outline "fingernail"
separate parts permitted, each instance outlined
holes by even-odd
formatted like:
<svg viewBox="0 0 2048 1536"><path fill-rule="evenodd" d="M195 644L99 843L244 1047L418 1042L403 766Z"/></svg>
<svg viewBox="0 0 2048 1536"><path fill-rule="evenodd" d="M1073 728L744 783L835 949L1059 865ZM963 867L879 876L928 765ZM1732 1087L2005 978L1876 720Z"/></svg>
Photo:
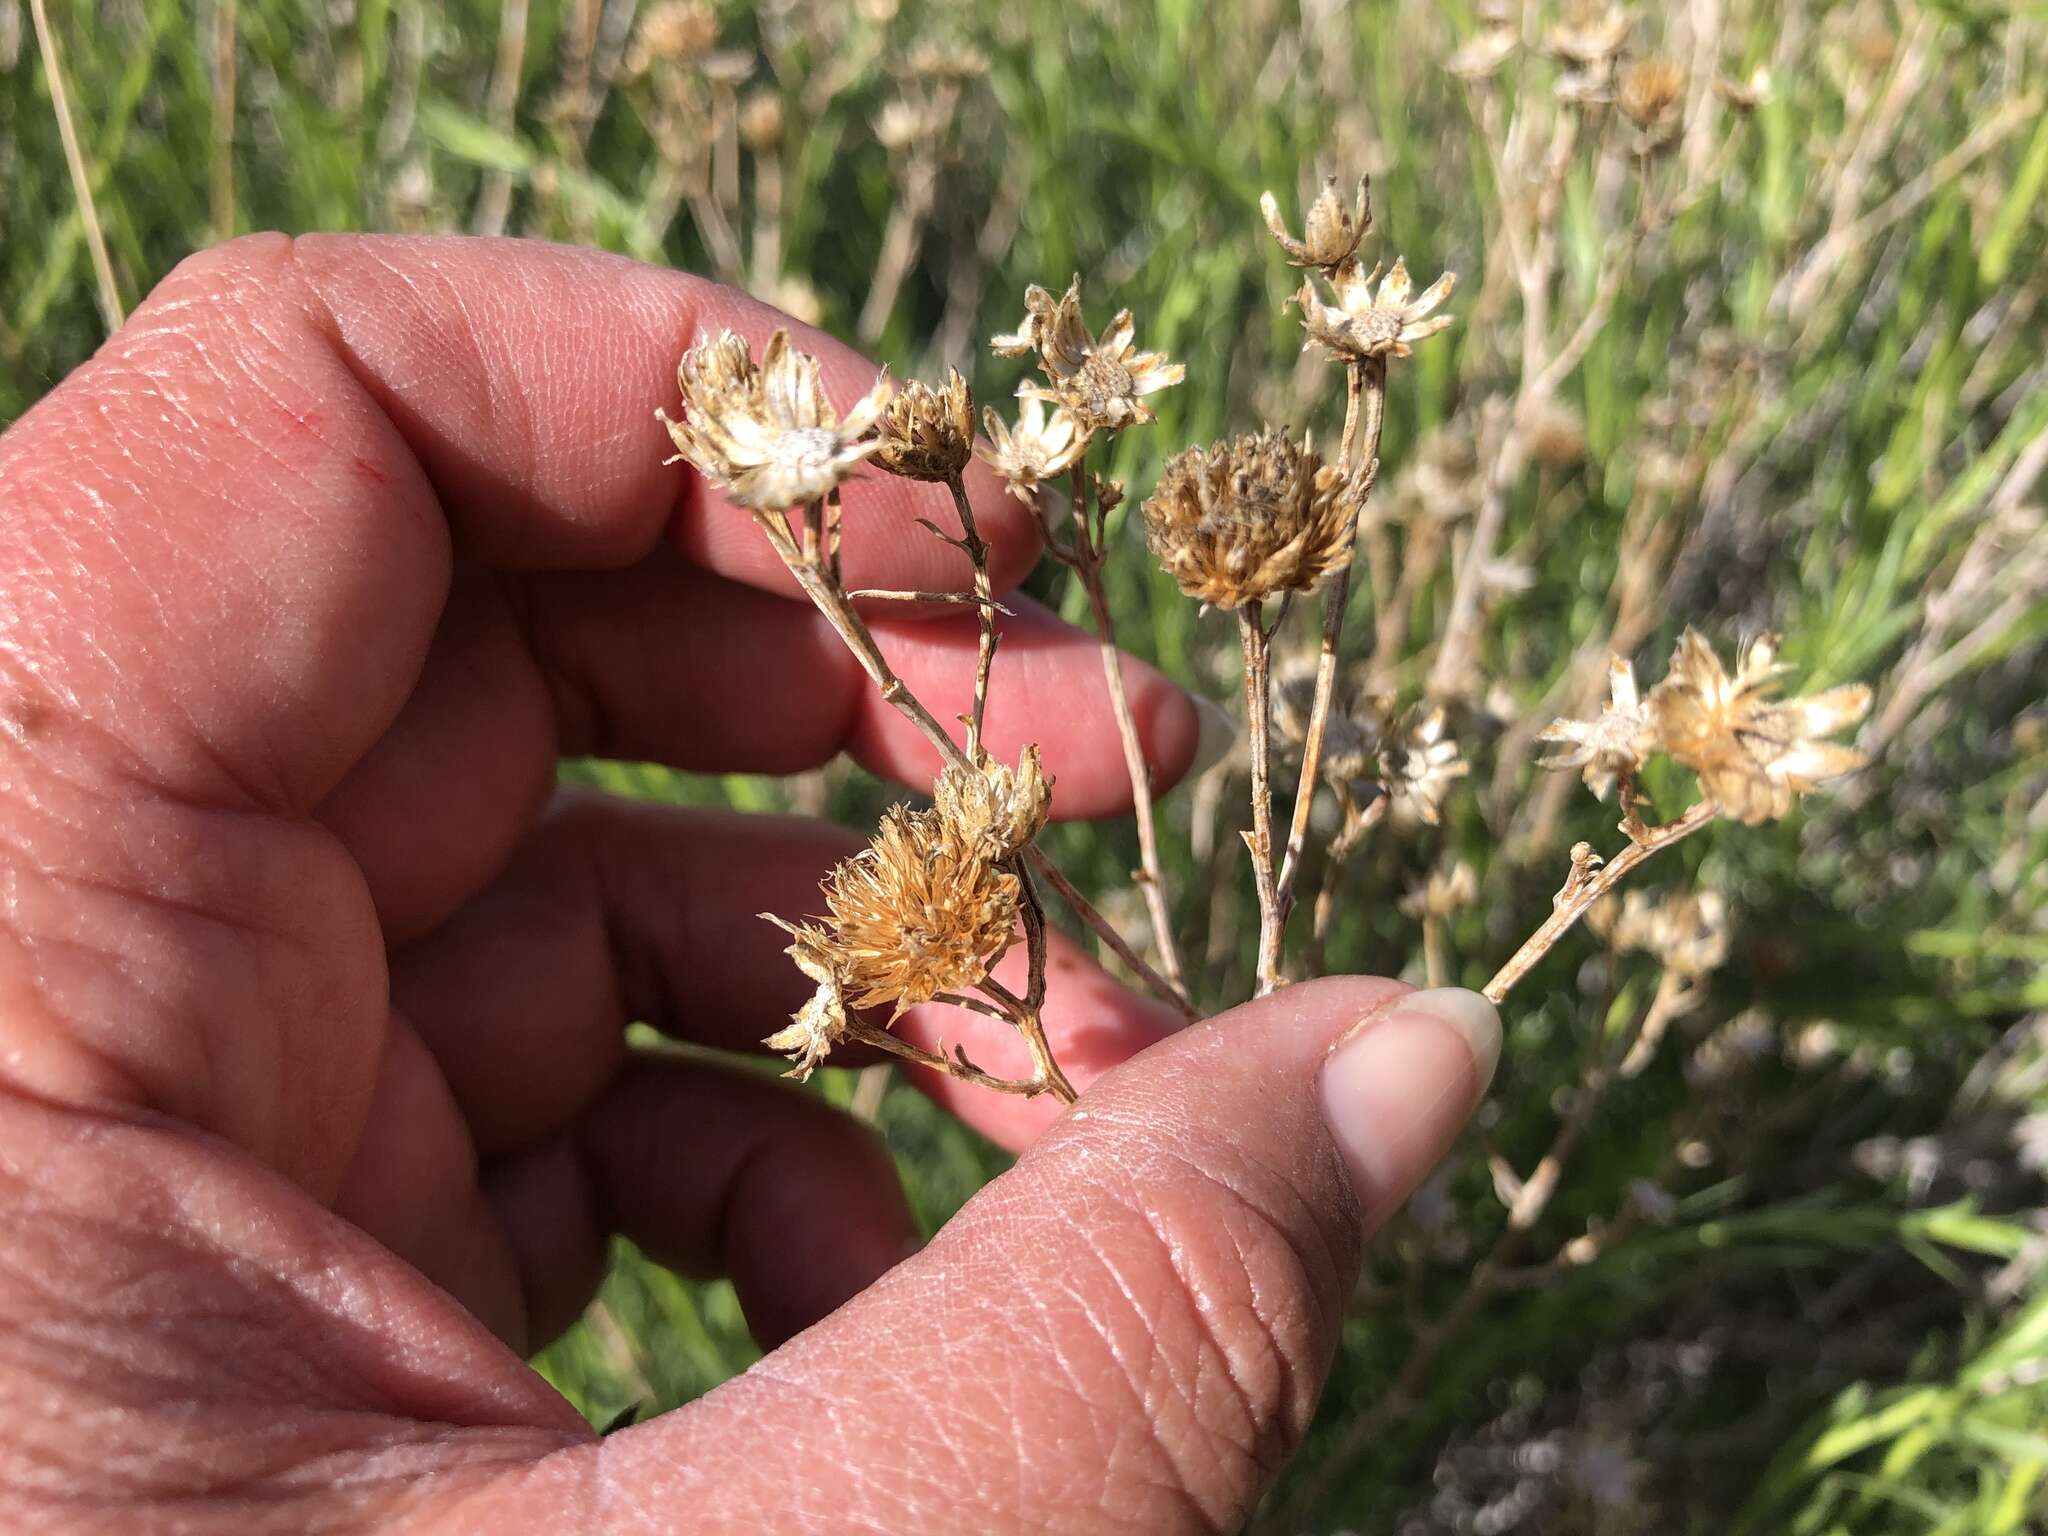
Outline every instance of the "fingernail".
<svg viewBox="0 0 2048 1536"><path fill-rule="evenodd" d="M1364 1020L1334 1047L1320 1074L1319 1092L1323 1116L1342 1154L1370 1228L1383 1220L1421 1181L1452 1144L1493 1078L1502 1035L1496 1008L1477 992L1448 988L1410 993Z"/></svg>
<svg viewBox="0 0 2048 1536"><path fill-rule="evenodd" d="M1198 736L1195 751L1185 778L1193 780L1226 759L1234 747L1239 734L1236 722L1231 713L1218 703L1205 697L1191 696L1198 722Z"/></svg>

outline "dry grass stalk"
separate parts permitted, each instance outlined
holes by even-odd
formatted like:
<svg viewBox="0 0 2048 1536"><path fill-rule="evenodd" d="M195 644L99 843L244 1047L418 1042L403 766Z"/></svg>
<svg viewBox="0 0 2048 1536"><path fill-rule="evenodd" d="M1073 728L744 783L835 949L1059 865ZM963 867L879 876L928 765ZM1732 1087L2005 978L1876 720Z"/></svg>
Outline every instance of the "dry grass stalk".
<svg viewBox="0 0 2048 1536"><path fill-rule="evenodd" d="M119 329L126 318L109 258L89 175L77 134L56 38L48 19L45 0L30 0L31 18L41 54L55 118L97 282L101 310L109 333Z"/></svg>

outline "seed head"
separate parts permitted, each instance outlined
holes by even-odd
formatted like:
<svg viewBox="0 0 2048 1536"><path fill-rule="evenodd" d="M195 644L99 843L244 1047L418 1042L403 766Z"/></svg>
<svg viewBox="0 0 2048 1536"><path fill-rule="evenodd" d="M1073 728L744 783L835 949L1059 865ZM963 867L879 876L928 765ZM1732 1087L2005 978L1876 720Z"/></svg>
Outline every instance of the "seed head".
<svg viewBox="0 0 2048 1536"><path fill-rule="evenodd" d="M1303 238L1295 239L1285 225L1277 198L1270 190L1261 196L1261 209L1267 226L1294 266L1335 269L1354 254L1371 226L1368 177L1360 177L1354 207L1348 207L1340 195L1338 178L1326 175L1321 193L1307 210Z"/></svg>
<svg viewBox="0 0 2048 1536"><path fill-rule="evenodd" d="M1398 903L1403 914L1418 920L1424 918L1445 919L1453 916L1476 901L1478 890L1477 877L1472 864L1460 859L1448 865L1441 863L1433 867L1424 883L1411 889Z"/></svg>
<svg viewBox="0 0 2048 1536"><path fill-rule="evenodd" d="M1651 57L1631 63L1621 73L1615 100L1624 116L1639 130L1638 148L1646 151L1667 143L1678 129L1685 80L1678 68L1665 58Z"/></svg>
<svg viewBox="0 0 2048 1536"><path fill-rule="evenodd" d="M1056 408L1048 415L1044 401L1034 395L1022 400L1015 429L1005 424L992 407L984 411L983 421L991 446L979 450L982 457L1005 482L1011 493L1028 504L1034 502L1039 484L1064 473L1084 455L1090 438L1066 407Z"/></svg>
<svg viewBox="0 0 2048 1536"><path fill-rule="evenodd" d="M848 1018L837 948L830 934L812 924L791 925L768 913L760 915L792 935L793 943L785 950L802 972L816 983L816 991L793 1016L790 1025L766 1038L763 1044L790 1057L794 1065L787 1075L803 1082L848 1031Z"/></svg>
<svg viewBox="0 0 2048 1536"><path fill-rule="evenodd" d="M1553 748L1538 764L1549 769L1581 768L1586 786L1604 801L1618 776L1636 774L1657 745L1657 736L1641 700L1632 666L1620 655L1610 659L1610 701L1594 721L1558 719L1542 730L1535 739Z"/></svg>
<svg viewBox="0 0 2048 1536"><path fill-rule="evenodd" d="M1656 895L1639 891L1627 892L1617 912L1606 902L1599 903L1588 916L1589 926L1615 950L1649 953L1666 969L1686 981L1698 981L1726 962L1730 944L1730 924L1726 900L1719 892L1710 888Z"/></svg>
<svg viewBox="0 0 2048 1536"><path fill-rule="evenodd" d="M1680 638L1667 675L1650 693L1645 706L1662 749L1697 775L1703 792L1729 816L1750 825L1786 815L1796 796L1861 768L1868 759L1852 748L1819 740L1860 720L1870 708L1870 689L1860 684L1840 686L1809 697L1780 702L1773 699L1782 668L1776 659L1776 636L1761 636L1742 651L1732 677L1697 631L1688 629Z"/></svg>
<svg viewBox="0 0 2048 1536"><path fill-rule="evenodd" d="M1632 25L1632 17L1620 6L1610 6L1601 14L1584 16L1580 21L1553 26L1545 37L1544 51L1583 69L1599 69L1611 66L1622 50Z"/></svg>
<svg viewBox="0 0 2048 1536"><path fill-rule="evenodd" d="M774 332L757 369L743 340L729 330L686 351L677 371L685 415L678 421L657 410L679 452L738 506L782 511L820 500L881 445L867 435L893 391L885 372L842 419L826 397L816 359L793 348L785 331Z"/></svg>
<svg viewBox="0 0 2048 1536"><path fill-rule="evenodd" d="M659 67L672 67L693 60L715 46L718 30L715 8L705 0L666 0L646 11L637 29L627 60L627 72L637 77Z"/></svg>
<svg viewBox="0 0 2048 1536"><path fill-rule="evenodd" d="M1441 822L1442 808L1454 783L1470 774L1470 764L1462 759L1458 743L1447 734L1445 712L1441 706L1417 706L1411 709L1381 755L1381 776L1397 814L1434 826Z"/></svg>
<svg viewBox="0 0 2048 1536"><path fill-rule="evenodd" d="M1736 112L1746 113L1754 110L1770 97L1771 75L1767 67L1759 66L1746 79L1738 81L1726 76L1717 76L1713 87L1716 94Z"/></svg>
<svg viewBox="0 0 2048 1536"><path fill-rule="evenodd" d="M878 448L873 458L880 468L906 478L924 481L949 481L959 476L972 456L974 441L974 405L968 386L957 370L949 369L947 385L938 391L918 381L908 384L892 398L877 420Z"/></svg>
<svg viewBox="0 0 2048 1536"><path fill-rule="evenodd" d="M941 819L967 839L984 845L992 859L1001 860L1017 854L1034 840L1048 818L1053 780L1044 775L1038 747L1034 743L1023 748L1016 770L991 758L976 771L949 764L934 785L934 810Z"/></svg>
<svg viewBox="0 0 2048 1536"><path fill-rule="evenodd" d="M1355 522L1369 469L1362 464L1349 471L1325 464L1310 446L1298 446L1282 431L1270 428L1205 448L1189 448L1168 461L1142 513L1150 546L1185 594L1217 607L1234 609L1281 592L1307 592L1351 559Z"/></svg>
<svg viewBox="0 0 2048 1536"><path fill-rule="evenodd" d="M1183 381L1184 365L1169 362L1162 353L1139 353L1134 350L1134 320L1130 310L1120 311L1099 337L1091 337L1083 322L1079 278L1076 274L1065 294L1057 299L1037 284L1026 289L1026 317L1017 332L991 338L991 348L1000 356L1017 357L1036 352L1050 386L1027 382L1018 388L1020 398L1041 398L1068 409L1084 431L1113 431L1156 419L1141 397Z"/></svg>
<svg viewBox="0 0 2048 1536"><path fill-rule="evenodd" d="M1520 46L1518 29L1511 25L1495 25L1484 28L1451 54L1444 66L1451 73L1466 80L1480 80L1493 77Z"/></svg>
<svg viewBox="0 0 2048 1536"><path fill-rule="evenodd" d="M1017 877L997 864L993 835L974 835L959 819L939 810L913 811L899 805L886 812L871 847L836 867L823 884L844 985L855 1007L891 1005L897 1014L938 994L977 985L1011 941L1019 915L1020 887Z"/></svg>
<svg viewBox="0 0 2048 1536"><path fill-rule="evenodd" d="M742 142L757 153L771 148L781 139L783 123L782 105L779 95L772 89L764 87L750 93L740 108L737 125Z"/></svg>
<svg viewBox="0 0 2048 1536"><path fill-rule="evenodd" d="M1446 314L1429 318L1455 287L1455 274L1448 272L1417 296L1403 260L1398 260L1374 293L1373 284L1380 274L1377 266L1367 274L1354 257L1345 261L1331 277L1335 303L1324 303L1311 277L1293 299L1301 308L1308 340L1321 345L1335 357L1355 361L1378 356L1409 357L1414 343L1447 328L1454 318Z"/></svg>

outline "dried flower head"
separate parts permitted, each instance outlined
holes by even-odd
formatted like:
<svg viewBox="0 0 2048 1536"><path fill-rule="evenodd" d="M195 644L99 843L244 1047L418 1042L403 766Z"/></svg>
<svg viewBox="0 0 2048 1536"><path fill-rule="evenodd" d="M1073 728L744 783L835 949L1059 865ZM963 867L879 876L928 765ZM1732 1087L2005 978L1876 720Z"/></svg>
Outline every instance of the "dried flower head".
<svg viewBox="0 0 2048 1536"><path fill-rule="evenodd" d="M780 96L771 88L764 87L749 93L738 112L737 125L741 141L756 153L772 148L781 138L783 126L783 111Z"/></svg>
<svg viewBox="0 0 2048 1536"><path fill-rule="evenodd" d="M1638 148L1648 149L1667 144L1678 128L1684 91L1684 76L1672 62L1660 57L1649 57L1630 63L1621 73L1615 100L1622 113L1639 131Z"/></svg>
<svg viewBox="0 0 2048 1536"><path fill-rule="evenodd" d="M1530 456L1538 463L1557 468L1565 468L1577 464L1585 457L1586 433L1583 420L1571 406L1553 396L1546 395L1531 406L1522 427Z"/></svg>
<svg viewBox="0 0 2048 1536"><path fill-rule="evenodd" d="M985 842L992 858L1000 860L1017 854L1034 840L1048 818L1053 781L1044 774L1038 746L1026 745L1014 770L991 758L976 771L953 765L946 766L934 786L934 809L944 821L970 839Z"/></svg>
<svg viewBox="0 0 2048 1536"><path fill-rule="evenodd" d="M816 983L816 991L793 1016L791 1024L764 1039L764 1045L788 1055L794 1064L788 1075L803 1082L848 1033L849 1023L838 952L830 934L812 924L791 925L768 913L760 915L792 935L793 941L786 950L801 972Z"/></svg>
<svg viewBox="0 0 2048 1536"><path fill-rule="evenodd" d="M972 835L960 821L939 810L913 811L898 805L885 813L871 847L836 867L823 884L835 947L846 989L856 1007L891 1004L897 1014L940 993L973 987L986 977L993 962L1011 942L1019 916L1020 888L1017 876L999 866L989 837Z"/></svg>
<svg viewBox="0 0 2048 1536"><path fill-rule="evenodd" d="M886 471L907 478L924 481L950 481L962 472L972 456L974 444L974 405L967 383L956 369L949 369L946 387L936 390L920 382L912 382L896 393L878 418L875 463Z"/></svg>
<svg viewBox="0 0 2048 1536"><path fill-rule="evenodd" d="M1504 25L1492 25L1481 30L1451 54L1445 62L1445 67L1450 73L1467 80L1488 79L1497 73L1519 46L1519 36L1516 27Z"/></svg>
<svg viewBox="0 0 2048 1536"><path fill-rule="evenodd" d="M1445 712L1441 706L1417 706L1411 709L1381 754L1381 776L1396 813L1432 826L1440 824L1442 809L1451 787L1470 772L1470 764L1463 759L1457 742L1447 734Z"/></svg>
<svg viewBox="0 0 2048 1536"><path fill-rule="evenodd" d="M1360 177L1354 206L1347 206L1339 192L1338 178L1329 174L1320 193L1307 210L1303 237L1295 239L1285 225L1277 198L1270 190L1262 195L1260 205L1267 226L1294 266L1334 269L1353 256L1371 225L1368 177Z"/></svg>
<svg viewBox="0 0 2048 1536"><path fill-rule="evenodd" d="M1043 287L1032 285L1026 291L1027 315L1017 332L991 338L991 347L999 356L1016 357L1036 352L1051 387L1028 382L1018 388L1020 398L1038 397L1067 408L1086 431L1112 431L1156 419L1141 398L1184 380L1184 365L1169 362L1162 353L1137 353L1134 348L1134 320L1130 310L1121 310L1099 337L1091 337L1083 322L1079 278L1076 274L1065 294L1056 299Z"/></svg>
<svg viewBox="0 0 2048 1536"><path fill-rule="evenodd" d="M913 78L956 82L985 76L989 68L988 56L978 49L964 45L955 45L935 40L925 40L916 44L903 59L899 72Z"/></svg>
<svg viewBox="0 0 2048 1536"><path fill-rule="evenodd" d="M1650 953L1663 967L1685 981L1699 980L1725 963L1730 947L1730 925L1726 900L1712 888L1655 895L1639 891L1627 892L1617 912L1604 901L1593 909L1602 919L1596 925L1589 913L1589 926L1617 950Z"/></svg>
<svg viewBox="0 0 2048 1536"><path fill-rule="evenodd" d="M1403 914L1418 920L1424 918L1445 919L1453 916L1476 901L1478 889L1477 877L1472 865L1460 858L1447 866L1441 863L1433 867L1424 883L1410 890L1398 903Z"/></svg>
<svg viewBox="0 0 2048 1536"><path fill-rule="evenodd" d="M979 450L982 457L1004 481L1011 493L1027 503L1034 501L1039 484L1065 473L1085 454L1089 439L1071 412L1060 406L1048 414L1044 400L1034 396L1022 400L1015 428L1006 425L993 408L985 409L983 419L990 445Z"/></svg>
<svg viewBox="0 0 2048 1536"><path fill-rule="evenodd" d="M1852 748L1819 740L1860 720L1870 708L1870 689L1860 684L1840 686L1810 697L1780 702L1774 699L1780 672L1774 635L1761 636L1744 649L1731 677L1702 636L1689 628L1680 638L1666 678L1650 692L1646 708L1662 749L1697 775L1703 792L1731 817L1750 825L1787 814L1796 796L1864 766L1865 756Z"/></svg>
<svg viewBox="0 0 2048 1536"><path fill-rule="evenodd" d="M1657 745L1657 736L1641 700L1632 665L1621 656L1613 656L1609 664L1610 699L1596 719L1589 721L1557 719L1538 733L1536 740L1554 749L1538 761L1540 766L1552 769L1582 769L1585 785L1604 801L1618 776L1636 774Z"/></svg>
<svg viewBox="0 0 2048 1536"><path fill-rule="evenodd" d="M1746 79L1738 81L1726 76L1716 76L1713 87L1715 93L1735 111L1745 113L1754 110L1769 98L1772 84L1771 73L1767 67L1757 66Z"/></svg>
<svg viewBox="0 0 2048 1536"><path fill-rule="evenodd" d="M1447 328L1454 318L1446 314L1429 318L1454 288L1456 274L1448 272L1417 296L1403 260L1398 260L1374 293L1373 282L1380 275L1377 265L1368 275L1354 257L1344 262L1331 277L1335 304L1324 304L1311 277L1293 299L1301 306L1307 338L1328 350L1335 357L1360 360L1377 356L1410 357L1413 343Z"/></svg>
<svg viewBox="0 0 2048 1536"><path fill-rule="evenodd" d="M659 66L674 66L698 57L716 44L718 29L716 12L708 0L665 0L646 11L637 29L627 59L627 72L634 76L644 75Z"/></svg>
<svg viewBox="0 0 2048 1536"><path fill-rule="evenodd" d="M1618 6L1611 6L1599 14L1582 14L1580 19L1552 27L1545 38L1544 52L1584 69L1595 69L1612 64L1622 51L1633 22L1627 11Z"/></svg>
<svg viewBox="0 0 2048 1536"><path fill-rule="evenodd" d="M930 145L942 140L952 124L958 102L941 95L936 97L898 97L886 103L874 121L873 127L878 141L887 149L899 151Z"/></svg>
<svg viewBox="0 0 2048 1536"><path fill-rule="evenodd" d="M1217 607L1234 609L1282 592L1307 592L1352 558L1353 530L1368 467L1362 464L1348 471L1324 463L1311 446L1298 446L1282 431L1270 428L1203 448L1192 447L1170 458L1142 512L1150 547L1186 595Z"/></svg>
<svg viewBox="0 0 2048 1536"><path fill-rule="evenodd" d="M770 339L757 369L743 340L729 330L686 351L677 371L685 417L673 421L657 410L679 452L738 506L781 511L815 502L826 495L881 445L867 435L893 392L885 372L843 418L833 409L823 387L817 360L792 346L786 332L778 329Z"/></svg>

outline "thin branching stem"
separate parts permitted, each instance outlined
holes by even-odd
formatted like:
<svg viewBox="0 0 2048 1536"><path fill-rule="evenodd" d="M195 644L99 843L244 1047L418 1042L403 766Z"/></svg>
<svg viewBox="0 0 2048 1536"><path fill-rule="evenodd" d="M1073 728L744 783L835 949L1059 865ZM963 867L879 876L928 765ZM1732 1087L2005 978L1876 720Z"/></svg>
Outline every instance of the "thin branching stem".
<svg viewBox="0 0 2048 1536"><path fill-rule="evenodd" d="M1553 912L1496 973L1481 991L1492 1001L1499 1004L1515 986L1600 897L1608 893L1638 865L1713 821L1720 811L1714 800L1700 800L1676 820L1658 827L1644 824L1636 808L1632 787L1624 782L1621 790L1624 818L1620 826L1630 839L1627 847L1603 864L1584 843L1574 850L1572 871L1553 901Z"/></svg>
<svg viewBox="0 0 2048 1536"><path fill-rule="evenodd" d="M1334 574L1324 589L1322 634L1312 702L1286 846L1275 887L1274 953L1268 958L1262 941L1258 988L1261 996L1280 984L1286 926L1293 911L1329 716L1333 707L1342 631L1348 602L1354 560ZM1339 463L1346 471L1357 462L1363 436L1363 461L1373 465L1351 517L1354 535L1375 477L1384 418L1385 360L1376 358L1351 362L1347 370L1347 412Z"/></svg>
<svg viewBox="0 0 2048 1536"><path fill-rule="evenodd" d="M1072 513L1076 539L1069 563L1081 581L1094 617L1103 669L1131 789L1141 864L1134 877L1146 906L1161 970L1179 1002L1186 1002L1184 971L1173 929L1159 846L1149 770L1125 686L1113 617L1102 578L1106 555L1101 522L1091 523L1089 484L1084 466L1077 464L1072 471Z"/></svg>

